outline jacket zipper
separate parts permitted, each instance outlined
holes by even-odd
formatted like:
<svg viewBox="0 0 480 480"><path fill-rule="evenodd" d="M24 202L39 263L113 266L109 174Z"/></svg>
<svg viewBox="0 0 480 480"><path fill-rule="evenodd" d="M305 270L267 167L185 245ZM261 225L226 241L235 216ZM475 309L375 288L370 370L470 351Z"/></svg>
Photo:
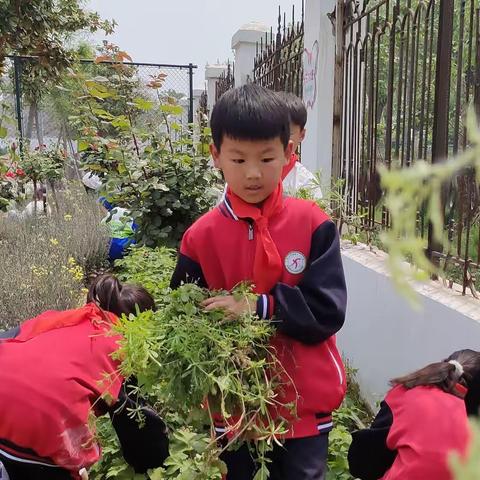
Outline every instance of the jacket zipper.
<svg viewBox="0 0 480 480"><path fill-rule="evenodd" d="M254 227L253 223L254 222L248 221L248 240L251 241L254 239Z"/></svg>

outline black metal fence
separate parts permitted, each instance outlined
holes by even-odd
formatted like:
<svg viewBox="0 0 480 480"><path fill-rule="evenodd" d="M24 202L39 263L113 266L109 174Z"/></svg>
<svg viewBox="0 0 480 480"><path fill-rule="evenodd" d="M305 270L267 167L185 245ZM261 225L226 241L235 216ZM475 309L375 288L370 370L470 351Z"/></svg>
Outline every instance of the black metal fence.
<svg viewBox="0 0 480 480"><path fill-rule="evenodd" d="M232 65L228 61L227 68L220 76L217 81L215 85L215 101L218 101L223 94L230 89L234 88L234 65Z"/></svg>
<svg viewBox="0 0 480 480"><path fill-rule="evenodd" d="M41 89L38 93L29 89L29 73L31 69L39 59L35 57L19 56L13 56L8 59L6 73L0 82L0 102L3 108L9 111L16 120L16 124L10 124L8 130L8 136L12 138L18 137L27 141L40 144L47 144L71 141L67 134L69 121L61 104L60 91L58 97L54 94L44 95ZM179 121L185 125L194 121L193 88L193 77L196 66L192 64L182 65L124 62L124 66L128 67L132 89L139 96L160 102L169 98L174 98L185 110ZM96 64L91 60L82 60L75 68L93 73L94 65L105 70L104 75L108 76L115 75L114 63L105 61ZM148 85L161 78L161 85L154 90ZM151 117L156 113L146 112L145 116ZM69 76L67 71L64 76ZM63 88L59 84L57 88Z"/></svg>
<svg viewBox="0 0 480 480"><path fill-rule="evenodd" d="M468 107L472 102L480 112L480 17L478 0L385 0L375 1L337 0L336 14L337 38L335 84L333 159L332 170L334 177L345 179L345 193L350 213L362 216L363 228L368 231L389 227L389 216L382 203L382 194L377 169L378 165L407 167L420 159L433 163L440 162L468 147L465 124ZM458 270L457 280L463 281L463 293L469 287L474 291L475 275L471 272L480 265L480 195L472 171L458 176L445 188L444 207L445 228L450 243L443 245L435 244L425 210L418 211L418 229L426 243L426 249L432 259L443 260L447 270Z"/></svg>
<svg viewBox="0 0 480 480"><path fill-rule="evenodd" d="M294 5L292 9L291 23L287 23L286 14L279 11L276 36L273 33L273 28L257 45L257 52L254 64L254 82L276 91L289 91L303 98L303 67L304 37L304 3L302 0L302 8L300 20L296 20Z"/></svg>

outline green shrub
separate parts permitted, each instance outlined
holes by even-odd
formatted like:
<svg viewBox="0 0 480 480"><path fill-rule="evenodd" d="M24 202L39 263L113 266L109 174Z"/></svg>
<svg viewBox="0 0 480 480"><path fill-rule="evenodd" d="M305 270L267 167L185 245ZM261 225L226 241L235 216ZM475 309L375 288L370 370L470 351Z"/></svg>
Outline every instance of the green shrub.
<svg viewBox="0 0 480 480"><path fill-rule="evenodd" d="M80 133L78 145L82 156L82 164L85 169L97 173L104 181L104 193L110 202L129 209L133 218L138 226L137 239L142 244L149 246L165 245L176 248L184 232L199 216L207 211L214 205L219 193L215 188L219 180L216 170L211 167L207 147L209 129L194 132L194 125L184 125L182 118L185 112L174 97L162 95L161 88L166 77L161 73L147 84L150 96L140 95L132 84L132 67L121 63L122 58L115 49L100 58L111 60L110 73L90 78L86 73L77 75L78 86L77 113L69 118Z"/></svg>

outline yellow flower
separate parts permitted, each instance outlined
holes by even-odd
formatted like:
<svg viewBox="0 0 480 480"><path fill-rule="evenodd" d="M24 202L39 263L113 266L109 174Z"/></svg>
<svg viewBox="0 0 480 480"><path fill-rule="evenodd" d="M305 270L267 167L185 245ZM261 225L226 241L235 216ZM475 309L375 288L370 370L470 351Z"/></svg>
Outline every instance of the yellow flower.
<svg viewBox="0 0 480 480"><path fill-rule="evenodd" d="M46 268L39 266L38 267L34 265L31 268L32 272L35 276L40 277L48 275L48 271Z"/></svg>
<svg viewBox="0 0 480 480"><path fill-rule="evenodd" d="M52 245L57 246L59 245L59 241L55 238L50 238L50 241Z"/></svg>
<svg viewBox="0 0 480 480"><path fill-rule="evenodd" d="M64 215L64 220L67 221L71 221L73 217L71 216L73 215L67 214Z"/></svg>

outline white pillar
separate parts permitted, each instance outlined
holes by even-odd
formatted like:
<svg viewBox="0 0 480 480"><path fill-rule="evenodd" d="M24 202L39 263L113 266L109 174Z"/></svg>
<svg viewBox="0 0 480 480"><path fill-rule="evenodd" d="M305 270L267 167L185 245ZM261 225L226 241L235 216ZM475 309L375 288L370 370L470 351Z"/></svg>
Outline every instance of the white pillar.
<svg viewBox="0 0 480 480"><path fill-rule="evenodd" d="M194 89L193 92L193 104L194 120L196 120L196 115L199 107L201 95L203 94L204 90L205 89Z"/></svg>
<svg viewBox="0 0 480 480"><path fill-rule="evenodd" d="M256 53L256 45L263 38L265 41L265 35L269 30L266 26L257 22L251 22L241 27L232 37L232 48L235 53L235 64L234 68L235 80L235 87L243 85L254 79L253 76L254 61Z"/></svg>
<svg viewBox="0 0 480 480"><path fill-rule="evenodd" d="M216 84L221 74L227 70L227 65L223 64L216 64L214 65L206 65L205 72L205 79L207 84L208 109L211 115L211 113L216 100Z"/></svg>
<svg viewBox="0 0 480 480"><path fill-rule="evenodd" d="M333 12L336 4L336 0L306 0L305 9L305 27L303 64L304 68L303 91L303 99L307 106L308 116L306 137L302 144L302 161L308 169L315 172L321 171L322 183L329 184L331 176L333 112L335 48L335 37L334 28L330 19L327 15Z"/></svg>

